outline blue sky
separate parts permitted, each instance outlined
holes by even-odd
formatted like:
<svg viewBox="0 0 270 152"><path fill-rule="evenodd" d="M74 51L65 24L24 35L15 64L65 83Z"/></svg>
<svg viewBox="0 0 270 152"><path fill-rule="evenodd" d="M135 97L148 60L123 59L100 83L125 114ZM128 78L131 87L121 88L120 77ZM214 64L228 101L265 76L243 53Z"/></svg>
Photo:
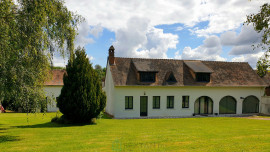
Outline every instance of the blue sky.
<svg viewBox="0 0 270 152"><path fill-rule="evenodd" d="M76 12L84 17L87 20L79 26L79 34L76 39L76 46L84 46L88 56L93 64L99 64L105 68L108 54L108 48L113 44L115 48L116 56L122 57L159 58L207 60L242 62L247 62L254 68L259 57L263 55L263 50L257 49L253 50L251 44L259 44L261 34L254 31L252 25L243 25L247 15L251 13L257 13L260 7L265 1L231 0L226 1L214 0L184 0L180 1L176 0L167 1L161 0L133 0L129 1L121 0L102 0L98 1L90 0L81 0L79 1L67 0L66 5L70 10ZM63 66L67 63L67 59L56 57L53 62L57 66Z"/></svg>

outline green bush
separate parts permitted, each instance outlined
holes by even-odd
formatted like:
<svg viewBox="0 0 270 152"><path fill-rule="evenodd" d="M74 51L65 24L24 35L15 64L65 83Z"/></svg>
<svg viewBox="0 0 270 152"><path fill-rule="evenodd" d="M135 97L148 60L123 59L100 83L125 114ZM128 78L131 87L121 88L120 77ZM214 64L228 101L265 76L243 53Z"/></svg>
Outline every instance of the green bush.
<svg viewBox="0 0 270 152"><path fill-rule="evenodd" d="M75 53L75 56L70 59L66 68L66 72L63 79L64 85L61 91L57 105L59 108L60 112L62 112L65 118L75 123L86 123L91 122L92 118L97 118L101 111L104 110L106 103L106 98L105 94L102 90L101 81L89 61L86 54L84 49L78 48Z"/></svg>

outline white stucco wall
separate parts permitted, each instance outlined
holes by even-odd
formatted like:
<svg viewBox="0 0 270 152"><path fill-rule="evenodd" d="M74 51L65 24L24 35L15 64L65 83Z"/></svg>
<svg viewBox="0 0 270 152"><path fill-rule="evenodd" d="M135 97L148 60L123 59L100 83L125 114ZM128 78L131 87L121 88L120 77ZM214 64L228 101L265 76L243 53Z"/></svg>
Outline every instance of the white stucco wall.
<svg viewBox="0 0 270 152"><path fill-rule="evenodd" d="M266 114L269 115L270 113L270 96L264 96L261 98L261 102L260 106L261 104L261 109L260 113Z"/></svg>
<svg viewBox="0 0 270 152"><path fill-rule="evenodd" d="M55 100L52 103L48 103L47 106L47 111L50 112L55 112L59 110L56 105L56 97L58 97L59 96L61 92L62 86L46 86L45 85L44 90L46 93L47 98L48 96L52 98L53 99Z"/></svg>
<svg viewBox="0 0 270 152"><path fill-rule="evenodd" d="M140 117L140 96L148 96L148 117L165 116L191 116L194 112L194 104L197 99L202 96L206 96L210 97L213 101L213 113L219 113L219 103L221 99L225 96L231 96L235 98L237 102L236 114L242 114L242 104L243 100L239 97L246 97L251 95L255 96L260 100L264 93L264 87L186 87L172 87L166 86L162 87L140 86L124 86L122 87L115 87L111 93L109 92L112 90L106 90L108 100L107 101L106 111L114 115L115 118L123 118ZM133 96L133 109L129 110L125 110L125 96ZM152 109L153 96L160 96L160 109ZM174 96L174 109L167 109L167 96ZM189 108L182 108L182 96L189 96Z"/></svg>
<svg viewBox="0 0 270 152"><path fill-rule="evenodd" d="M107 101L105 110L108 114L113 115L114 115L114 103L113 105L114 99L114 85L112 75L110 70L110 66L108 61L107 65L106 74L105 81L105 85L104 89L107 97Z"/></svg>

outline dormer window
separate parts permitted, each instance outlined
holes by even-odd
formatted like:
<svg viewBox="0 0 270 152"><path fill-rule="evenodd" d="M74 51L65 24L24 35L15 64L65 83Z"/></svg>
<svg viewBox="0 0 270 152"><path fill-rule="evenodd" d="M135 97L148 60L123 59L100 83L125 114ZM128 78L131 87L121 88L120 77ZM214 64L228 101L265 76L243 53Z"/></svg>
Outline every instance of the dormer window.
<svg viewBox="0 0 270 152"><path fill-rule="evenodd" d="M199 82L210 82L210 73L196 73L196 81Z"/></svg>
<svg viewBox="0 0 270 152"><path fill-rule="evenodd" d="M168 78L167 81L168 82L176 82L176 80L173 74L174 73L171 73Z"/></svg>
<svg viewBox="0 0 270 152"><path fill-rule="evenodd" d="M188 67L190 68L190 71L194 79L196 79L197 82L210 82L210 74L214 72L213 70L206 65L201 61L184 61L184 62L187 66Z"/></svg>
<svg viewBox="0 0 270 152"><path fill-rule="evenodd" d="M156 80L156 73L154 72L140 72L140 82L155 82Z"/></svg>

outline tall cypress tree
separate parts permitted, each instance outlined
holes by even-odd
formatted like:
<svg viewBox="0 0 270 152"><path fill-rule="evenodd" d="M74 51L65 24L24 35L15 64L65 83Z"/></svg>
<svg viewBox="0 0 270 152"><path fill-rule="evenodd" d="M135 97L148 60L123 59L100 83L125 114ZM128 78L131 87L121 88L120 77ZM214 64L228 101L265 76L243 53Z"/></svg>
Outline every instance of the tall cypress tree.
<svg viewBox="0 0 270 152"><path fill-rule="evenodd" d="M62 87L61 93L57 102L57 105L63 114L65 118L73 122L90 122L92 118L96 118L105 107L106 103L106 95L102 90L101 81L89 61L85 52L84 48L82 49L78 48L75 53L74 59L69 61L66 67L66 73L63 78L64 84L63 89Z"/></svg>

